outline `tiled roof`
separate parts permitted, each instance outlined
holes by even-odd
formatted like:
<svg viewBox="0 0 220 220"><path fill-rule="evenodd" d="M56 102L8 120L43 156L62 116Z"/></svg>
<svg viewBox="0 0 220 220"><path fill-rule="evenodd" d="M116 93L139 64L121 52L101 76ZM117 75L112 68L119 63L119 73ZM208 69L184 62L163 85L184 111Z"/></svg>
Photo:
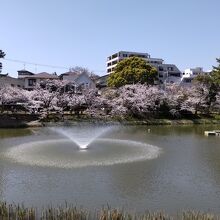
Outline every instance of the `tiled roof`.
<svg viewBox="0 0 220 220"><path fill-rule="evenodd" d="M35 74L27 70L23 69L21 70L16 71L19 73L21 72L26 73L27 73L31 75L33 75Z"/></svg>
<svg viewBox="0 0 220 220"><path fill-rule="evenodd" d="M43 79L56 79L60 78L56 75L47 73L45 72L41 72L43 73L40 73L32 75L22 76L22 78L28 78Z"/></svg>
<svg viewBox="0 0 220 220"><path fill-rule="evenodd" d="M58 79L58 76L54 74L50 74L46 72L42 72L34 75L38 78L47 78L54 79Z"/></svg>

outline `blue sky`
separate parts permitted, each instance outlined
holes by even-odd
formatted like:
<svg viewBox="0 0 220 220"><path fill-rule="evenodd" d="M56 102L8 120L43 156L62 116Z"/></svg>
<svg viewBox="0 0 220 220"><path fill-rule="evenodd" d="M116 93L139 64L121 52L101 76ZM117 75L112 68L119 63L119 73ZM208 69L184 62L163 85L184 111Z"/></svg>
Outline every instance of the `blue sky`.
<svg viewBox="0 0 220 220"><path fill-rule="evenodd" d="M105 74L105 64L107 56L120 50L144 52L150 53L152 57L163 58L166 63L173 63L177 65L180 70L191 67L202 66L205 70L210 69L216 64L215 58L220 57L220 30L219 26L220 16L219 10L220 6L220 0L123 0L7 0L0 0L0 23L1 27L0 42L0 47L6 54L5 58L25 61L42 64L46 64L64 67L79 66L86 67L100 75ZM24 64L3 60L3 73L9 73L13 76L17 76L17 70L24 68ZM25 64L25 69L35 72L39 72L44 71L61 73L66 71L66 69L51 68Z"/></svg>

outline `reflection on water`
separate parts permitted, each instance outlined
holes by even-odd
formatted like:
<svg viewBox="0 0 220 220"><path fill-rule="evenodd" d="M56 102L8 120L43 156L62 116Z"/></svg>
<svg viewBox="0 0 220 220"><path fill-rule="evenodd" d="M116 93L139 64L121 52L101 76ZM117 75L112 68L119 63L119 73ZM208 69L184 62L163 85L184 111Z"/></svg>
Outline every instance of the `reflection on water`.
<svg viewBox="0 0 220 220"><path fill-rule="evenodd" d="M32 133L31 129L1 129L0 127L0 139L3 138L16 137L28 135L32 134Z"/></svg>
<svg viewBox="0 0 220 220"><path fill-rule="evenodd" d="M135 126L129 126L125 127L116 127L108 133L103 135L102 138L118 140L130 140L134 143L139 142L156 146L163 150L159 157L152 160L137 160L132 162L107 166L92 166L80 167L72 169L64 169L56 167L44 167L27 164L16 161L16 154L14 159L5 157L5 153L11 150L14 146L23 145L28 146L28 143L33 143L37 141L52 140L59 142L63 137L56 134L46 128L40 128L34 132L18 131L20 135L16 134L3 137L4 132L0 131L0 199L4 199L10 202L23 202L25 204L42 207L42 205L51 204L60 204L66 201L75 204L82 205L87 208L99 208L103 205L109 204L114 207L124 207L131 210L142 211L148 209L160 209L170 212L174 212L184 209L193 209L207 211L219 212L220 208L220 137L205 137L203 134L205 130L219 129L219 126ZM41 157L49 155L53 155L57 163L63 163L63 160L78 160L74 156L66 155L62 156L66 145L61 145L60 148L53 144L48 152L45 148L45 155L41 155L41 147L35 149L35 153ZM117 145L111 146L114 151L110 151L106 156L106 160L110 160L117 155L117 150L121 155L125 156L127 151L126 145L120 148L121 144ZM136 148L128 146L131 152L137 153ZM91 150L97 146L94 142L91 146ZM98 154L94 156L93 160L98 160ZM102 150L107 151L104 147L99 153L102 154ZM123 148L123 152L118 150Z"/></svg>

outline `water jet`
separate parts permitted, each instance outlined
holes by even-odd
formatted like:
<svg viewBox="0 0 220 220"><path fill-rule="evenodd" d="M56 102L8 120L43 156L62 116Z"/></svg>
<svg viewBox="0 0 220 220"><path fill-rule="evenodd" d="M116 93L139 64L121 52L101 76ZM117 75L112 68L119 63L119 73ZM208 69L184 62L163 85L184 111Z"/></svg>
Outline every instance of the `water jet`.
<svg viewBox="0 0 220 220"><path fill-rule="evenodd" d="M112 126L91 126L93 125L85 127L84 126L70 127L54 127L50 128L51 130L56 132L56 133L60 134L65 137L66 137L73 142L78 146L80 150L86 150L91 143L96 139L102 135L106 133L112 129Z"/></svg>

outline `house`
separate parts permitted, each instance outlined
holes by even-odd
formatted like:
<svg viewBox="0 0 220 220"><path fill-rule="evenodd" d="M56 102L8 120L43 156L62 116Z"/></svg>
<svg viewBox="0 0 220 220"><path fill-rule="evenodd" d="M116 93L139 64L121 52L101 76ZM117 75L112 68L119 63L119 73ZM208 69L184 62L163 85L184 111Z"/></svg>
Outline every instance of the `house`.
<svg viewBox="0 0 220 220"><path fill-rule="evenodd" d="M8 75L10 74L0 74L0 88L7 86L22 88L24 88L24 81L20 79L14 78L10 76Z"/></svg>
<svg viewBox="0 0 220 220"><path fill-rule="evenodd" d="M124 51L120 51L112 55L107 58L106 66L106 70L107 74L111 74L114 70L115 66L122 60L133 56L139 57L147 61L148 63L156 68L158 72L158 78L160 83L180 83L182 74L180 70L173 64L164 64L164 60L160 58L151 58L151 56L147 53L134 52Z"/></svg>
<svg viewBox="0 0 220 220"><path fill-rule="evenodd" d="M23 80L24 84L24 89L26 89L31 90L35 88L37 84L38 83L43 80L49 80L47 79L54 80L59 80L59 77L55 74L57 73L51 74L44 72L43 72L36 74L35 74L29 71L25 70L19 70L18 73L18 79Z"/></svg>
<svg viewBox="0 0 220 220"><path fill-rule="evenodd" d="M75 91L77 90L92 89L96 87L95 82L92 80L91 79L86 72L73 72L69 71L69 72L64 73L60 75L60 79L72 83L75 87Z"/></svg>

